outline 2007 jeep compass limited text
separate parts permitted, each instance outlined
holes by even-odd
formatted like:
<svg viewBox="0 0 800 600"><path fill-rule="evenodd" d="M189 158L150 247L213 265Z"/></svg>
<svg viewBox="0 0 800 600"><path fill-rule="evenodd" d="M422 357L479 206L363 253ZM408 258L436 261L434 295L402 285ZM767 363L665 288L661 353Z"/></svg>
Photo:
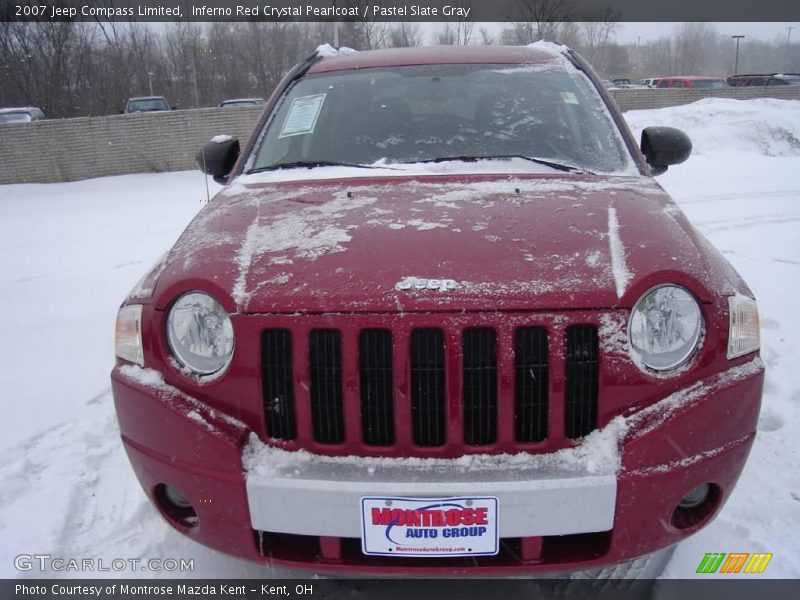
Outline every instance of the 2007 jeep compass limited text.
<svg viewBox="0 0 800 600"><path fill-rule="evenodd" d="M526 47L420 48L347 53L324 47L290 73L273 94L252 137L241 149L237 140L218 135L197 156L204 170L227 184L123 303L118 316L113 390L122 438L133 468L149 498L175 528L203 544L253 561L332 572L416 574L557 572L619 563L673 545L710 522L730 494L753 443L763 384L757 309L751 291L717 250L697 232L652 176L688 158L692 145L682 132L661 126L643 130L640 150L599 80L581 58L560 45L539 43Z"/></svg>

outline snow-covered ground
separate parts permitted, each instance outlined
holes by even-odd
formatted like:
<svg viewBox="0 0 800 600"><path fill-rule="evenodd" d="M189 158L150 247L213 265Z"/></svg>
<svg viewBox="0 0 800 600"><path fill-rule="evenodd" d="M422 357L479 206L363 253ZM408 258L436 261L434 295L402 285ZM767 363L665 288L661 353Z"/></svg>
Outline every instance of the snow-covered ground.
<svg viewBox="0 0 800 600"><path fill-rule="evenodd" d="M206 198L205 181L199 172L179 173L125 176L62 184L0 186L0 340L0 387L3 391L3 432L0 438L0 577L19 576L12 559L20 554L103 559L147 557L194 558L194 577L268 577L270 569L222 555L188 541L168 527L146 502L119 443L108 378L113 359L113 325L118 304L145 270L170 246ZM762 318L762 353L767 364L767 382L756 444L738 487L719 517L700 533L680 545L663 574L668 577L692 577L705 552L774 552L767 573L773 577L800 577L800 539L795 535L800 521L800 479L797 474L800 427L800 320L797 309L800 294L800 102L773 100L742 101L715 99L669 109L630 112L626 115L636 134L644 125L672 125L687 131L695 145L693 158L659 178L693 221L740 271L757 296ZM30 571L22 576L75 576L81 574ZM136 570L110 574L136 577Z"/></svg>

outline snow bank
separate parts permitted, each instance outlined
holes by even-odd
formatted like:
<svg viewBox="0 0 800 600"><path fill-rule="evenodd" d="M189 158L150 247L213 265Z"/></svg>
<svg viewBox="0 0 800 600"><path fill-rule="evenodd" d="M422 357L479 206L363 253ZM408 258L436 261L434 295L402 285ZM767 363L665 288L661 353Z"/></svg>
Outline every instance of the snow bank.
<svg viewBox="0 0 800 600"><path fill-rule="evenodd" d="M717 98L707 98L688 105L654 110L626 111L625 117L638 140L642 129L649 126L670 126L683 130L692 139L693 155L700 156L717 155L721 153L742 152L774 157L800 156L800 100L763 99L741 100Z"/></svg>

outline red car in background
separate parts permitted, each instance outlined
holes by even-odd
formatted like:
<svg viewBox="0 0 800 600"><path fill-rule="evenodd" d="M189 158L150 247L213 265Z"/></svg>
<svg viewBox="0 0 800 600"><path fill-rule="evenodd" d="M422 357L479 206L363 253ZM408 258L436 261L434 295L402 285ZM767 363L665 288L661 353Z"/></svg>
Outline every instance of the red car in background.
<svg viewBox="0 0 800 600"><path fill-rule="evenodd" d="M724 88L729 87L725 79L699 76L670 76L670 77L661 77L655 86L657 89L666 88Z"/></svg>
<svg viewBox="0 0 800 600"><path fill-rule="evenodd" d="M682 132L662 126L644 129L640 148L591 68L575 52L540 42L529 47L418 48L346 53L324 48L290 72L268 102L260 123L245 146L227 136L216 136L198 156L205 170L227 185L195 218L174 246L131 292L118 313L113 390L123 443L144 491L171 526L200 543L254 561L327 572L411 574L519 574L584 569L620 563L675 544L709 523L730 496L754 439L765 370L759 355L758 313L752 293L722 255L696 230L652 176L688 158L692 145Z"/></svg>

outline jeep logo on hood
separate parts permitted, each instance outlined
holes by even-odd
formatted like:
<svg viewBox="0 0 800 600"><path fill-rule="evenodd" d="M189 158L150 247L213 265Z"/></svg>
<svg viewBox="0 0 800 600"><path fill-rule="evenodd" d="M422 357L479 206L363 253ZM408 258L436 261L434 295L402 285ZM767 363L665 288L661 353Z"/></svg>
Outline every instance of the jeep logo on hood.
<svg viewBox="0 0 800 600"><path fill-rule="evenodd" d="M444 292L457 288L460 284L456 281L452 279L432 279L416 277L405 277L395 284L395 289L399 291L420 290L434 290Z"/></svg>

